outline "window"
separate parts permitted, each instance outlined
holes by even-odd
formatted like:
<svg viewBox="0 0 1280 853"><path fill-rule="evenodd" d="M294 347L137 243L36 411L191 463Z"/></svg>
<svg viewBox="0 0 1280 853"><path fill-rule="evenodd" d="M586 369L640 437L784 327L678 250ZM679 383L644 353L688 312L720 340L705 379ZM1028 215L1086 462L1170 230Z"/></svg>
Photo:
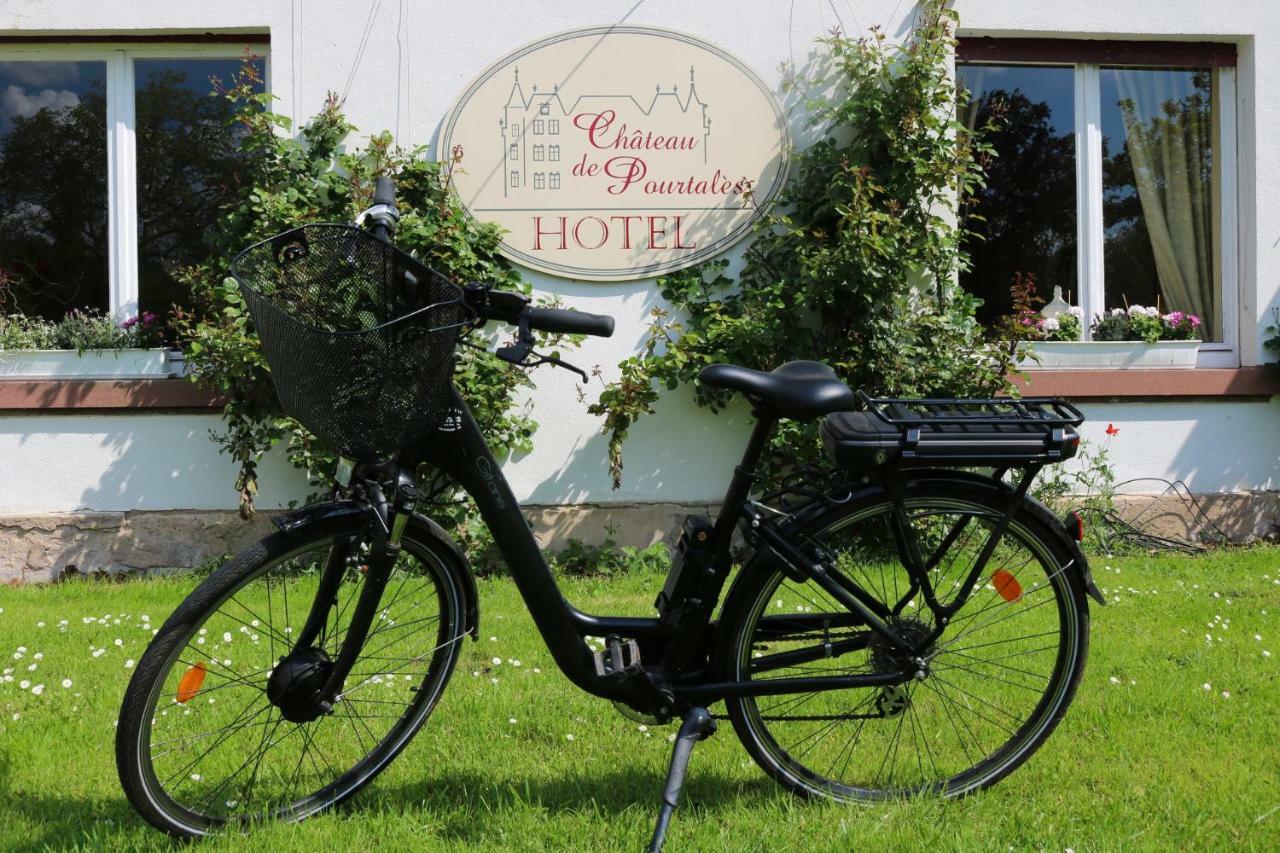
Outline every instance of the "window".
<svg viewBox="0 0 1280 853"><path fill-rule="evenodd" d="M545 103L540 105L539 114L544 116L549 115L550 110L549 108L549 104Z"/></svg>
<svg viewBox="0 0 1280 853"><path fill-rule="evenodd" d="M545 189L545 175L543 172L539 171L534 173L533 180L533 185L534 189Z"/></svg>
<svg viewBox="0 0 1280 853"><path fill-rule="evenodd" d="M540 135L544 133L545 127L545 122L541 119L535 119L533 122L533 133L536 135Z"/></svg>
<svg viewBox="0 0 1280 853"><path fill-rule="evenodd" d="M520 123L516 123L511 125L511 136L515 138L519 137L521 132L521 127Z"/></svg>
<svg viewBox="0 0 1280 853"><path fill-rule="evenodd" d="M560 159L560 146L557 144L548 145L548 159L553 162L558 162Z"/></svg>
<svg viewBox="0 0 1280 853"><path fill-rule="evenodd" d="M509 182L511 187L515 188L520 186L520 178L518 170L511 170Z"/></svg>
<svg viewBox="0 0 1280 853"><path fill-rule="evenodd" d="M0 289L4 313L20 312L57 320L72 308L110 309L110 237L108 224L107 65L104 61L0 61Z"/></svg>
<svg viewBox="0 0 1280 853"><path fill-rule="evenodd" d="M1055 286L1089 318L1134 304L1193 313L1203 318L1200 366L1234 366L1238 321L1235 315L1234 50L1227 45L1127 43L976 39L961 41L958 77L972 95L964 121L971 127L990 126L987 138L997 152L988 169L988 183L966 206L966 225L979 236L966 242L973 265L961 282L985 301L980 317L988 322L1010 311L1009 289L1017 275L1034 275L1040 297L1050 300Z"/></svg>
<svg viewBox="0 0 1280 853"><path fill-rule="evenodd" d="M0 48L0 300L0 310L60 319L71 308L96 308L123 316L147 310L166 314L171 305L187 303L189 296L171 274L172 269L200 261L207 251L203 239L222 206L240 187L239 172L243 161L235 131L229 126L230 104L214 96L210 78L229 80L242 65L242 45L141 46L112 50L40 45ZM265 86L265 59L255 59L254 68L260 86Z"/></svg>
<svg viewBox="0 0 1280 853"><path fill-rule="evenodd" d="M549 122L549 134L556 135L560 133L560 121L557 119L551 119Z"/></svg>
<svg viewBox="0 0 1280 853"><path fill-rule="evenodd" d="M175 57L133 57L138 276L137 298L139 309L167 315L172 305L190 305L191 293L170 271L198 263L208 255L204 236L215 226L223 207L241 191L246 154L240 150L238 132L232 125L232 107L225 99L214 96L214 80L230 83L243 66L243 59L229 56L221 58L195 55ZM254 60L255 89L263 91L266 75L264 60Z"/></svg>
<svg viewBox="0 0 1280 853"><path fill-rule="evenodd" d="M543 161L545 158L545 146L541 144L535 144L533 147L533 161Z"/></svg>
<svg viewBox="0 0 1280 853"><path fill-rule="evenodd" d="M560 189L560 171L554 171L549 173L549 189Z"/></svg>
<svg viewBox="0 0 1280 853"><path fill-rule="evenodd" d="M509 159L514 160L518 159L519 149L517 144L513 143L509 146Z"/></svg>

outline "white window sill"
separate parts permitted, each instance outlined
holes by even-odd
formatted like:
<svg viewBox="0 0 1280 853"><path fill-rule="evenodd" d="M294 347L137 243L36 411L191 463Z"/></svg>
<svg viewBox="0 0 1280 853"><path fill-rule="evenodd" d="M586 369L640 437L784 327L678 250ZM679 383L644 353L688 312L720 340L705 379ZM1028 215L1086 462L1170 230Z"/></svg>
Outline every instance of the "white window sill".
<svg viewBox="0 0 1280 853"><path fill-rule="evenodd" d="M184 375L184 364L181 351L164 348L139 349L87 350L82 353L74 350L14 350L0 351L0 380L53 379L160 379Z"/></svg>
<svg viewBox="0 0 1280 853"><path fill-rule="evenodd" d="M1197 341L1162 341L1153 344L1129 341L1045 342L1030 343L1032 354L1021 358L1018 363L1018 369L1028 371L1053 370L1158 370L1208 368L1234 368L1239 366L1238 356L1233 350L1220 344L1208 344Z"/></svg>

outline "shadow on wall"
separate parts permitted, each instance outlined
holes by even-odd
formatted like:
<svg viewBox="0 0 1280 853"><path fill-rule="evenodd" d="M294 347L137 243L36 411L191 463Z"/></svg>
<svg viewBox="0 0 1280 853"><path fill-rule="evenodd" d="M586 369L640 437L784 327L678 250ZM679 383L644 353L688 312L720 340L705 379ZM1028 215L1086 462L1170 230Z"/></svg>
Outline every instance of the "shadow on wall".
<svg viewBox="0 0 1280 853"><path fill-rule="evenodd" d="M0 580L54 580L70 568L85 574L194 565L235 550L266 532L269 510L253 525L238 518L234 464L209 441L208 432L219 420L209 415L84 415L0 418L0 448L7 456L11 487L0 510L8 516L0 522ZM301 496L297 475L275 456L264 465L264 508L288 501L291 486Z"/></svg>
<svg viewBox="0 0 1280 853"><path fill-rule="evenodd" d="M1089 404L1082 407L1086 415L1085 438L1096 445L1101 444L1107 423L1113 423L1120 431L1108 447L1117 481L1151 478L1184 481L1194 494L1280 490L1280 397L1267 401L1251 401ZM1146 493L1163 491L1165 486L1148 481L1134 486Z"/></svg>
<svg viewBox="0 0 1280 853"><path fill-rule="evenodd" d="M235 487L238 465L211 440L209 431L222 429L221 418L214 416L194 418L175 424L163 415L129 419L130 424L118 430L100 433L100 446L111 450L113 458L96 485L84 489L79 506L86 509L235 509L239 500ZM290 466L283 453L273 451L258 466L262 490L256 502L265 512L305 499L308 491L304 475Z"/></svg>

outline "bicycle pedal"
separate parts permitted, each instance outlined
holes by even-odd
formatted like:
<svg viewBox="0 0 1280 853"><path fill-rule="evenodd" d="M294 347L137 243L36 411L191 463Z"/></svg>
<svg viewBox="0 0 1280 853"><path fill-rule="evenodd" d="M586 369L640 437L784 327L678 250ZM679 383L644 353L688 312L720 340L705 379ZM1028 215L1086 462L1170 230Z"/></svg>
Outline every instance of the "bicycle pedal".
<svg viewBox="0 0 1280 853"><path fill-rule="evenodd" d="M609 680L621 679L639 672L641 668L639 646L634 639L623 640L614 634L605 639L606 649L594 653L594 663L597 676Z"/></svg>

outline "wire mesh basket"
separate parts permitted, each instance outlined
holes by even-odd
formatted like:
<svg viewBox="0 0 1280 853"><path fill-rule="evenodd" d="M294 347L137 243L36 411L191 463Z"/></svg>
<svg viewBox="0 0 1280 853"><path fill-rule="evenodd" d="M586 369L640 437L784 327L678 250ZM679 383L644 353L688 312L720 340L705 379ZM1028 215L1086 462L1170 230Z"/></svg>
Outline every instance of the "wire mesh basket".
<svg viewBox="0 0 1280 853"><path fill-rule="evenodd" d="M365 462L385 459L436 429L451 401L450 385L456 341L472 315L458 287L404 252L356 227L336 224L310 224L278 235L245 249L233 259L230 270L242 289L283 409L342 455Z"/></svg>

